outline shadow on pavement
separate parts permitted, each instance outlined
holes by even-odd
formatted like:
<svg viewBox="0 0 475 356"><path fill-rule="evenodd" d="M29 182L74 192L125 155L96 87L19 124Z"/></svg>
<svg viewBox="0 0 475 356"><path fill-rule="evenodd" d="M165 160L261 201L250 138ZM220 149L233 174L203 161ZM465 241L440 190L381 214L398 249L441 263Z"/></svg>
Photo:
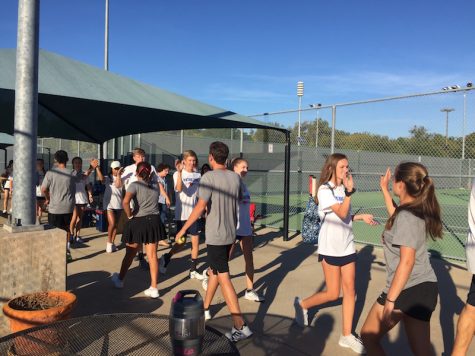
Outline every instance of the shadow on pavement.
<svg viewBox="0 0 475 356"><path fill-rule="evenodd" d="M316 321L316 327L310 327L303 329L295 325L292 319L279 315L267 314L263 319L257 314L243 314L254 334L251 338L237 343L236 345L242 355L251 355L255 356L262 355L321 355L335 323L333 317L327 314L319 315ZM228 332L232 325L232 319L229 317L220 317L209 321L208 324L222 332Z"/></svg>

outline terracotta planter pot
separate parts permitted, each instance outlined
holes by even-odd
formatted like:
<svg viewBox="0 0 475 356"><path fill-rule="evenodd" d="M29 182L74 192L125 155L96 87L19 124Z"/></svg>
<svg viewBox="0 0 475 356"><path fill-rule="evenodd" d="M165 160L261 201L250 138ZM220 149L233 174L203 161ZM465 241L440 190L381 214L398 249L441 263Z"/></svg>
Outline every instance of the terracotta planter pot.
<svg viewBox="0 0 475 356"><path fill-rule="evenodd" d="M14 298L3 306L3 313L9 318L11 331L16 332L37 326L51 323L60 320L67 319L76 303L76 296L69 292L53 291L28 294ZM55 306L47 309L39 310L24 310L14 309L15 301L21 298L27 298L32 299L36 296L40 296L44 297L45 294L53 299L57 299L60 301L59 306Z"/></svg>

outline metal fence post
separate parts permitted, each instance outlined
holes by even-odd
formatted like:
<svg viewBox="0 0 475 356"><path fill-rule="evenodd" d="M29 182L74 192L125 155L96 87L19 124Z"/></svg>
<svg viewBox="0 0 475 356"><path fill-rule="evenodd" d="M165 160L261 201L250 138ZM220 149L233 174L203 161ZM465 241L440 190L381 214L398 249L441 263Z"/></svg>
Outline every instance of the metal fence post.
<svg viewBox="0 0 475 356"><path fill-rule="evenodd" d="M181 130L180 133L180 154L182 154L184 150L184 130Z"/></svg>
<svg viewBox="0 0 475 356"><path fill-rule="evenodd" d="M286 142L285 147L285 156L284 179L284 203L283 234L283 240L288 242L289 236L289 216L290 206L289 202L290 186L290 158L291 148L290 131L285 131Z"/></svg>
<svg viewBox="0 0 475 356"><path fill-rule="evenodd" d="M20 0L18 11L18 26L16 60L15 116L14 127L14 135L15 141L14 150L15 190L12 201L13 211L12 218L12 224L19 225L34 225L36 221L35 176L35 163L37 152L38 88L39 37L39 0Z"/></svg>
<svg viewBox="0 0 475 356"><path fill-rule="evenodd" d="M240 158L244 157L243 156L243 130L241 127L240 132Z"/></svg>
<svg viewBox="0 0 475 356"><path fill-rule="evenodd" d="M335 150L335 134L336 116L336 105L333 105L332 108L332 121L331 140L331 154L333 154Z"/></svg>

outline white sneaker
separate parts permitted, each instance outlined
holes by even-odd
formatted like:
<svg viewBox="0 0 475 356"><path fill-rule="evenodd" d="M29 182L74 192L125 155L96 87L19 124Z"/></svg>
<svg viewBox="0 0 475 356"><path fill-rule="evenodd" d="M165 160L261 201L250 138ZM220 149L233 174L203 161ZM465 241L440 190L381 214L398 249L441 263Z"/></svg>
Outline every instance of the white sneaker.
<svg viewBox="0 0 475 356"><path fill-rule="evenodd" d="M204 312L205 320L206 321L211 319L212 318L209 310L205 310Z"/></svg>
<svg viewBox="0 0 475 356"><path fill-rule="evenodd" d="M112 283L113 281L114 287L119 289L123 288L124 284L122 280L120 280L119 275L118 273L113 273L112 277L111 278Z"/></svg>
<svg viewBox="0 0 475 356"><path fill-rule="evenodd" d="M295 297L294 302L295 316L295 320L297 324L301 327L308 326L308 310L303 308L302 309L301 303L300 305L301 300L299 297Z"/></svg>
<svg viewBox="0 0 475 356"><path fill-rule="evenodd" d="M208 285L208 279L203 279L202 284L202 288L206 291L207 291Z"/></svg>
<svg viewBox="0 0 475 356"><path fill-rule="evenodd" d="M350 348L355 352L359 354L366 354L366 350L360 338L357 337L352 334L345 336L341 335L339 339L339 345L345 348Z"/></svg>
<svg viewBox="0 0 475 356"><path fill-rule="evenodd" d="M154 298L154 299L159 297L159 293L157 288L149 287L148 289L144 291L144 294L149 297Z"/></svg>
<svg viewBox="0 0 475 356"><path fill-rule="evenodd" d="M113 252L112 249L113 244L108 242L106 244L106 253L111 253Z"/></svg>
<svg viewBox="0 0 475 356"><path fill-rule="evenodd" d="M195 271L190 271L190 279L196 279L201 281L205 279L204 278L199 272Z"/></svg>
<svg viewBox="0 0 475 356"><path fill-rule="evenodd" d="M239 330L234 327L231 330L231 332L227 332L225 335L227 338L233 342L237 342L245 339L251 337L253 333L247 325L244 325L241 330Z"/></svg>
<svg viewBox="0 0 475 356"><path fill-rule="evenodd" d="M260 295L253 289L254 290L248 291L246 290L244 297L245 299L256 302L262 302L266 299L264 297Z"/></svg>

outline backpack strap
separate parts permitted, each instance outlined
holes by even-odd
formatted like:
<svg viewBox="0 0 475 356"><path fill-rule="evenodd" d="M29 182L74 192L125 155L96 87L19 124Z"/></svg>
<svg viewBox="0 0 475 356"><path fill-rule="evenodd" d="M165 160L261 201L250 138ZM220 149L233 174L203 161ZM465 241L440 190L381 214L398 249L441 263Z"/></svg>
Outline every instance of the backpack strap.
<svg viewBox="0 0 475 356"><path fill-rule="evenodd" d="M336 196L335 195L334 190L329 183L330 182L327 182L323 184L328 187L331 191L334 198L336 199ZM324 222L327 214L331 213L329 212L325 212L324 215L323 219L321 220L321 224L322 226Z"/></svg>

